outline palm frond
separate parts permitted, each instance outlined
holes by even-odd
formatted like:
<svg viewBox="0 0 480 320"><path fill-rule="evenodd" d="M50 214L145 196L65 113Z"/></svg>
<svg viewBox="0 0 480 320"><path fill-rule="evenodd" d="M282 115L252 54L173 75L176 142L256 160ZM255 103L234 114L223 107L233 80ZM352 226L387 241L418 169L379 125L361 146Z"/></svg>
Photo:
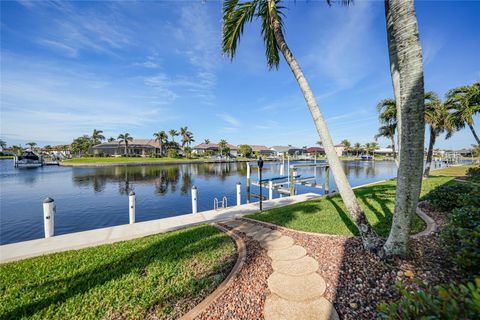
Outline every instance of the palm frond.
<svg viewBox="0 0 480 320"><path fill-rule="evenodd" d="M253 19L258 2L258 0L249 1L238 4L238 0L225 0L223 7L223 18L222 47L223 53L231 58L232 60L235 55L237 46L244 29L245 24Z"/></svg>
<svg viewBox="0 0 480 320"><path fill-rule="evenodd" d="M265 48L265 53L269 69L271 69L274 67L278 69L280 58L278 45L276 41L272 22L275 18L281 26L279 27L283 29L282 18L283 14L281 10L285 8L278 5L281 0L270 1L260 1L258 8L257 16L262 20L262 35L264 40ZM272 8L269 7L271 4Z"/></svg>

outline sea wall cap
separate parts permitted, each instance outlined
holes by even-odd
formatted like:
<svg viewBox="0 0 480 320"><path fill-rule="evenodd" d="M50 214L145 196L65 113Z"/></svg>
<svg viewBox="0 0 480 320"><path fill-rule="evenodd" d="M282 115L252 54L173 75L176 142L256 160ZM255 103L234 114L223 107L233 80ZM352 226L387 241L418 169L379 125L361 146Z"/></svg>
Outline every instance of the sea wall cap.
<svg viewBox="0 0 480 320"><path fill-rule="evenodd" d="M48 197L44 199L43 203L49 203L54 202L54 199L53 199L49 197Z"/></svg>
<svg viewBox="0 0 480 320"><path fill-rule="evenodd" d="M129 194L129 196L131 196L135 195L135 192L133 191L132 190Z"/></svg>

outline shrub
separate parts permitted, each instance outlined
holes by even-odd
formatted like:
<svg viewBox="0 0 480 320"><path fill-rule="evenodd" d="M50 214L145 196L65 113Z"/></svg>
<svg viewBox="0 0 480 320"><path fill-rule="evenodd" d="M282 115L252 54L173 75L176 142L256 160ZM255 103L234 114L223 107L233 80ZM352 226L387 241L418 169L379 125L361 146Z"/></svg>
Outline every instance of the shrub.
<svg viewBox="0 0 480 320"><path fill-rule="evenodd" d="M463 205L468 196L464 196L475 190L475 188L471 185L466 183L458 183L456 184L448 185L444 185L436 188L429 193L425 198L431 202L437 209L444 211L450 211Z"/></svg>
<svg viewBox="0 0 480 320"><path fill-rule="evenodd" d="M469 180L473 182L480 182L480 167L471 167L473 168L469 168L466 173Z"/></svg>
<svg viewBox="0 0 480 320"><path fill-rule="evenodd" d="M402 295L402 298L396 303L380 304L378 309L381 313L381 317L385 319L477 319L480 312L480 278L476 278L475 283L461 284L457 286L452 284L448 285L437 286L431 289L422 284L422 289L414 293L410 293L398 282L397 287Z"/></svg>
<svg viewBox="0 0 480 320"><path fill-rule="evenodd" d="M174 158L176 158L178 155L178 153L176 149L168 149L167 152L167 157Z"/></svg>
<svg viewBox="0 0 480 320"><path fill-rule="evenodd" d="M478 267L480 262L480 207L476 206L465 206L465 207L454 209L448 217L448 220L441 232L441 239L446 249L450 254L453 261L462 269L468 273L474 275L479 273Z"/></svg>

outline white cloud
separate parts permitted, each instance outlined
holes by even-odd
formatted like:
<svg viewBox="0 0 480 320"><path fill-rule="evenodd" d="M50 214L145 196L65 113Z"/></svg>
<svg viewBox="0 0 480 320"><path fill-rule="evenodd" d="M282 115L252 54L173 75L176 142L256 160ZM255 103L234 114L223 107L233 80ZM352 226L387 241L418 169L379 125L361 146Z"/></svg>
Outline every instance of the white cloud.
<svg viewBox="0 0 480 320"><path fill-rule="evenodd" d="M231 115L226 113L221 113L223 114L217 114L216 116L220 118L229 124L234 128L237 128L241 126L241 121Z"/></svg>

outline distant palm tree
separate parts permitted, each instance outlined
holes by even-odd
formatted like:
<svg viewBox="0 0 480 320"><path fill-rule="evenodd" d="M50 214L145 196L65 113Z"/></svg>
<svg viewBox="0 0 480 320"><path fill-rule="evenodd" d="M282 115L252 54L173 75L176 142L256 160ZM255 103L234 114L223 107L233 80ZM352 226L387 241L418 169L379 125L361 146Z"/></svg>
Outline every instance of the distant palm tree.
<svg viewBox="0 0 480 320"><path fill-rule="evenodd" d="M169 132L169 133L171 137L173 142L175 142L174 138L176 138L174 137L179 135L179 134L175 129L171 129Z"/></svg>
<svg viewBox="0 0 480 320"><path fill-rule="evenodd" d="M218 145L220 148L220 154L223 155L223 150L227 147L228 143L225 139L221 139L218 144Z"/></svg>
<svg viewBox="0 0 480 320"><path fill-rule="evenodd" d="M396 123L392 123L394 124L387 124L380 127L378 131L378 134L375 135L375 139L378 140L378 138L383 137L391 140L391 145L392 149L393 157L396 161L395 139Z"/></svg>
<svg viewBox="0 0 480 320"><path fill-rule="evenodd" d="M100 143L100 141L106 140L104 139L106 138L102 135L103 131L102 130L98 130L94 129L92 135L92 141L93 145L96 145Z"/></svg>
<svg viewBox="0 0 480 320"><path fill-rule="evenodd" d="M345 139L341 141L341 143L344 147L344 148L347 153L347 155L349 150L350 152L351 144L347 139Z"/></svg>
<svg viewBox="0 0 480 320"><path fill-rule="evenodd" d="M210 144L210 140L208 139L204 139L204 142L202 143L206 144Z"/></svg>
<svg viewBox="0 0 480 320"><path fill-rule="evenodd" d="M0 140L0 147L3 148L1 149L6 148L7 144L6 141L5 141L1 139Z"/></svg>
<svg viewBox="0 0 480 320"><path fill-rule="evenodd" d="M156 140L159 144L160 148L160 154L163 155L163 148L164 144L168 141L168 136L163 130L153 134L154 138L155 136L155 142Z"/></svg>
<svg viewBox="0 0 480 320"><path fill-rule="evenodd" d="M115 138L113 137L109 137L107 141L110 142L116 141L115 140Z"/></svg>
<svg viewBox="0 0 480 320"><path fill-rule="evenodd" d="M320 140L316 142L317 145L322 146L323 145L322 140L321 142Z"/></svg>
<svg viewBox="0 0 480 320"><path fill-rule="evenodd" d="M133 140L133 136L132 138L129 133L123 133L125 134L120 134L117 139L119 140L119 144L121 144L123 141L125 144L124 154L127 155L127 153L128 143Z"/></svg>
<svg viewBox="0 0 480 320"><path fill-rule="evenodd" d="M358 142L354 144L353 148L355 149L357 157L359 155L359 151L361 152L362 147L360 143L359 144Z"/></svg>
<svg viewBox="0 0 480 320"><path fill-rule="evenodd" d="M270 69L279 67L280 59L280 51L290 68L302 92L318 133L323 143L326 156L336 183L337 188L348 211L353 218L362 238L365 247L372 248L377 241L376 235L368 221L365 214L356 197L346 176L339 158L337 154L329 131L323 116L316 101L315 96L301 68L289 47L284 36L282 23L283 7L280 0L252 0L248 2L240 2L236 0L225 0L223 6L223 26L222 45L223 53L233 59L236 53L237 46L244 29L245 24L251 22L254 17L259 19L261 23L261 31L265 45L267 62ZM342 3L350 3L346 0ZM328 4L332 2L327 0Z"/></svg>
<svg viewBox="0 0 480 320"><path fill-rule="evenodd" d="M448 130L450 134L454 130L449 125L447 121L449 114L447 107L441 102L436 93L432 92L427 92L425 95L425 122L429 124L430 128L429 147L428 145L427 157L423 174L426 178L429 174L429 173L433 156L434 146L437 137L441 133Z"/></svg>
<svg viewBox="0 0 480 320"><path fill-rule="evenodd" d="M29 142L25 144L28 145L32 151L33 151L35 147L37 144L38 143L33 142Z"/></svg>
<svg viewBox="0 0 480 320"><path fill-rule="evenodd" d="M189 147L190 143L194 141L192 132L188 131L188 127L181 127L180 129L180 133L182 144L182 148L185 148L185 146Z"/></svg>
<svg viewBox="0 0 480 320"><path fill-rule="evenodd" d="M463 129L467 125L470 129L478 145L480 145L480 139L473 127L474 123L473 117L480 112L480 82L477 82L470 86L463 86L450 90L447 94L447 99L446 104L451 113L447 121L457 130Z"/></svg>

